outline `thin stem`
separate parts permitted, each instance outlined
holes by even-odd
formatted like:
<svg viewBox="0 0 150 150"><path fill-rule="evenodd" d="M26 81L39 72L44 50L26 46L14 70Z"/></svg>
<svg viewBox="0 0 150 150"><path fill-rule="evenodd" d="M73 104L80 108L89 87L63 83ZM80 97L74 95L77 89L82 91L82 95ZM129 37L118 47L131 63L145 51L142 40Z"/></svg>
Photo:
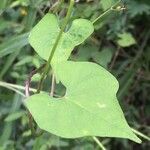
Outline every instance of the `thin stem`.
<svg viewBox="0 0 150 150"><path fill-rule="evenodd" d="M53 12L53 13L57 13L59 10L61 6L64 2L64 0L60 0L59 4L57 5Z"/></svg>
<svg viewBox="0 0 150 150"><path fill-rule="evenodd" d="M52 76L52 80L51 87L50 96L54 97L52 96L54 96L55 84L55 77L53 72Z"/></svg>
<svg viewBox="0 0 150 150"><path fill-rule="evenodd" d="M119 46L117 50L118 51L116 51L114 56L110 65L109 70L112 70L113 67L119 54L120 50Z"/></svg>
<svg viewBox="0 0 150 150"><path fill-rule="evenodd" d="M1 82L0 80L0 86L4 87L13 91L24 97L26 96L21 92L15 88L10 86L8 86L10 85L6 83L5 85L5 82ZM23 88L24 88L24 87L23 86Z"/></svg>
<svg viewBox="0 0 150 150"><path fill-rule="evenodd" d="M102 150L106 150L106 149L98 139L98 138L94 136L92 137L93 139L99 146Z"/></svg>
<svg viewBox="0 0 150 150"><path fill-rule="evenodd" d="M37 73L42 70L45 65L44 63L43 65L39 67L39 68L34 70L29 74L28 78L25 83L25 96L28 97L30 96L30 92L29 94L30 88L30 84L33 76ZM30 128L33 135L37 137L38 136L42 134L44 132L42 131L38 133L36 133L36 131L34 127L34 121L32 116L30 112L28 111L29 125Z"/></svg>
<svg viewBox="0 0 150 150"><path fill-rule="evenodd" d="M31 80L33 76L44 68L46 64L43 64L43 65L39 67L39 68L34 70L29 74L28 78L25 83L25 93L26 97L30 96L29 90L30 92L30 86Z"/></svg>
<svg viewBox="0 0 150 150"><path fill-rule="evenodd" d="M117 2L103 13L99 16L92 22L93 24L97 22L99 20L104 16L110 12L110 11L114 11L115 10L114 7L118 5L120 2L119 0L118 2Z"/></svg>
<svg viewBox="0 0 150 150"><path fill-rule="evenodd" d="M19 94L23 96L24 98L25 96L25 94L19 91L20 90L23 90L24 92L25 87L21 85L18 85L14 84L1 81L0 82L0 86L3 87L4 87L13 91L14 91ZM29 91L32 92L36 92L36 89L33 88L29 88ZM54 94L54 96L59 97L61 96ZM16 89L20 89L18 90Z"/></svg>
<svg viewBox="0 0 150 150"><path fill-rule="evenodd" d="M37 137L43 134L44 132L45 131L41 130L38 132L37 133L34 127L34 121L32 116L30 112L28 110L27 114L28 113L29 122L29 126L31 130L31 132L34 137Z"/></svg>
<svg viewBox="0 0 150 150"><path fill-rule="evenodd" d="M141 137L142 137L147 140L150 141L150 137L149 137L138 131L132 128L131 128L133 132Z"/></svg>
<svg viewBox="0 0 150 150"><path fill-rule="evenodd" d="M0 86L7 87L5 86L15 88L17 89L24 90L24 86L14 84L1 81L0 82ZM36 90L37 89L30 88L30 91L35 92Z"/></svg>
<svg viewBox="0 0 150 150"><path fill-rule="evenodd" d="M42 75L37 89L37 93L41 93L40 92L42 88L43 82L48 73L48 72L50 68L50 64L55 52L59 42L64 31L68 23L69 19L70 18L74 3L74 0L70 0L70 2L69 9L68 9L64 24L63 25L58 35L54 45L52 49L51 53L45 67L44 71Z"/></svg>

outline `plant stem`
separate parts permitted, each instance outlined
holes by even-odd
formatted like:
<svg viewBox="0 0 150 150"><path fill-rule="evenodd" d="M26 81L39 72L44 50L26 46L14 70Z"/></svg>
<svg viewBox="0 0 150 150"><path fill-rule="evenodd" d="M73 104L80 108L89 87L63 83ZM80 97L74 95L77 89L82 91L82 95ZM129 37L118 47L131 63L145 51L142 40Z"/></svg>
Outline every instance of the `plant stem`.
<svg viewBox="0 0 150 150"><path fill-rule="evenodd" d="M51 86L50 96L54 97L52 96L54 96L55 84L55 76L53 72L52 75L52 79L51 83L52 81Z"/></svg>
<svg viewBox="0 0 150 150"><path fill-rule="evenodd" d="M39 92L41 91L44 79L47 75L50 68L50 64L55 52L59 42L64 31L68 23L69 19L70 18L74 3L74 0L70 0L69 8L68 9L64 24L63 25L58 35L54 45L52 49L51 53L45 67L44 71L42 75L37 89L37 93L41 93Z"/></svg>
<svg viewBox="0 0 150 150"><path fill-rule="evenodd" d="M112 69L115 63L120 51L120 47L118 47L116 52L115 53L109 68L109 70L113 70Z"/></svg>
<svg viewBox="0 0 150 150"><path fill-rule="evenodd" d="M60 2L59 3L53 11L53 13L57 13L59 10L61 6L64 2L64 0L60 0Z"/></svg>
<svg viewBox="0 0 150 150"><path fill-rule="evenodd" d="M106 150L106 149L98 139L98 138L94 136L92 137L93 139L99 146L102 150Z"/></svg>
<svg viewBox="0 0 150 150"><path fill-rule="evenodd" d="M0 86L3 87L4 87L13 91L19 94L24 97L25 97L24 93L21 92L15 88L16 86L16 85L11 86L13 85L11 84L0 81ZM22 88L24 89L23 85ZM15 86L15 87L14 88L14 86ZM20 87L21 86L19 86L19 87ZM17 86L17 87L18 87L18 86Z"/></svg>
<svg viewBox="0 0 150 150"><path fill-rule="evenodd" d="M131 128L133 132L141 137L142 137L147 140L150 141L150 137L149 137L138 131L132 128Z"/></svg>
<svg viewBox="0 0 150 150"><path fill-rule="evenodd" d="M7 82L0 81L0 85L1 87L4 87L13 91L15 91L16 93L20 94L21 96L26 97L25 94L19 91L19 90L23 90L24 91L25 90L25 87L21 85L16 85L17 84L7 83ZM31 91L31 92L36 92L36 89L32 88L29 89L29 91ZM60 97L59 95L54 94L54 96ZM18 90L18 89L20 89Z"/></svg>
<svg viewBox="0 0 150 150"><path fill-rule="evenodd" d="M34 121L32 115L29 111L27 111L29 120L29 126L31 130L32 135L35 137L37 137L43 134L44 132L45 131L41 130L38 132L37 133L34 127Z"/></svg>
<svg viewBox="0 0 150 150"><path fill-rule="evenodd" d="M99 20L104 16L110 12L110 11L114 11L115 10L114 7L118 5L120 2L119 0L118 2L117 2L103 13L99 16L92 22L93 24L97 22Z"/></svg>
<svg viewBox="0 0 150 150"><path fill-rule="evenodd" d="M30 84L33 76L44 68L46 64L43 64L43 65L39 67L39 68L34 70L29 74L28 78L25 83L25 93L26 97L30 96L30 92L29 94L30 88Z"/></svg>

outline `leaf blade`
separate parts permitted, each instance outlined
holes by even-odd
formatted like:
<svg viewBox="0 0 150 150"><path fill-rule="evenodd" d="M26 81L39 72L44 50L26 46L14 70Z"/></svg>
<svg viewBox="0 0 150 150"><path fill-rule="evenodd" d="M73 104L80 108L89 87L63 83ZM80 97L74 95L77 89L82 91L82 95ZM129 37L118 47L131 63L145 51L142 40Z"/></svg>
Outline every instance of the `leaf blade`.
<svg viewBox="0 0 150 150"><path fill-rule="evenodd" d="M42 20L34 27L30 34L29 38L29 42L38 54L41 57L47 61L50 54L55 42L60 30L56 16L51 14L46 14ZM68 32L63 33L61 38L59 42L53 57L52 60L52 64L55 64L59 62L66 61L69 57L74 47L82 43L87 37L91 35L94 30L93 23L85 19L77 19L75 20L74 20L71 27L68 31Z"/></svg>
<svg viewBox="0 0 150 150"><path fill-rule="evenodd" d="M59 98L52 98L46 94L42 94L34 95L28 98L26 102L27 108L29 109L38 125L43 129L49 132L63 137L70 138L75 138L85 136L100 136L128 138L129 139L140 143L140 141L132 131L126 122L122 111L116 98L116 93L118 89L118 83L116 79L108 72L103 68L95 64L86 62L65 62L58 65L55 69L55 73L56 75L64 85L67 89L65 97ZM105 89L107 86L107 90Z"/></svg>

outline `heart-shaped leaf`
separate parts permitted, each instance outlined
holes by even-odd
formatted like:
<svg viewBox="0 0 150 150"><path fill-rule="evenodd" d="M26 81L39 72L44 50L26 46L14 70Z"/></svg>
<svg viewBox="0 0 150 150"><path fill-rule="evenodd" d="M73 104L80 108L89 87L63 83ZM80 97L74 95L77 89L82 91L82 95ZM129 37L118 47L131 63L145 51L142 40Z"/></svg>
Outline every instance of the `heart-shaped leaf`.
<svg viewBox="0 0 150 150"><path fill-rule="evenodd" d="M89 136L114 137L127 138L136 142L141 143L140 139L133 133L131 129L128 125L125 119L116 97L116 93L118 89L118 83L114 76L113 76L103 68L95 64L87 62L63 62L65 63L58 64L55 69L55 74L66 88L66 93L64 97L60 98L54 98L45 93L40 94L36 94L26 99L26 105L29 110L33 116L40 128L56 135L67 138L75 138L85 136Z"/></svg>
<svg viewBox="0 0 150 150"><path fill-rule="evenodd" d="M41 57L46 60L48 60L50 54L60 30L58 22L56 16L52 14L46 14L42 19L32 30L29 37L29 42L34 49L39 55ZM54 55L52 59L52 64L63 61L67 60L70 55L70 54L74 47L80 44L92 34L94 30L93 24L88 20L84 19L77 19L73 21L71 26L69 30L63 34L60 40Z"/></svg>

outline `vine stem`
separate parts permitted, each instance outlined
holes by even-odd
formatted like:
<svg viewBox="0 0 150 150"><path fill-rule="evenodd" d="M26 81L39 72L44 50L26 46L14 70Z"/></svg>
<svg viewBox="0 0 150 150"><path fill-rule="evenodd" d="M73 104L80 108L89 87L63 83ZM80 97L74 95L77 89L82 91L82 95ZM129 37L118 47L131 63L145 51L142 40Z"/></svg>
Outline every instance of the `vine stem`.
<svg viewBox="0 0 150 150"><path fill-rule="evenodd" d="M150 141L150 137L149 137L138 131L133 128L131 128L132 131L139 136L149 141Z"/></svg>
<svg viewBox="0 0 150 150"><path fill-rule="evenodd" d="M99 146L102 150L106 150L106 149L98 139L98 138L94 136L92 137L93 139Z"/></svg>
<svg viewBox="0 0 150 150"><path fill-rule="evenodd" d="M16 87L20 87L19 88L21 87L24 91L24 87L22 86L15 85L4 82L0 81L0 86L11 90L15 92L24 97L25 97L24 93L23 93L16 89Z"/></svg>
<svg viewBox="0 0 150 150"><path fill-rule="evenodd" d="M43 65L39 67L39 68L34 70L29 74L28 78L25 83L25 93L26 97L29 97L30 95L29 90L30 92L30 86L31 80L33 76L44 68L46 64L43 64Z"/></svg>
<svg viewBox="0 0 150 150"><path fill-rule="evenodd" d="M52 75L52 80L51 87L50 96L53 97L54 96L55 84L55 76L53 72Z"/></svg>
<svg viewBox="0 0 150 150"><path fill-rule="evenodd" d="M58 35L54 45L52 49L51 53L47 62L43 73L40 80L39 85L38 83L37 93L41 93L39 92L41 91L44 79L47 75L50 68L50 64L55 52L59 42L64 31L68 23L69 19L70 18L74 3L74 0L70 0L69 8L68 9L64 24L63 24L61 29Z"/></svg>
<svg viewBox="0 0 150 150"><path fill-rule="evenodd" d="M92 22L93 24L97 22L99 20L104 16L110 12L111 11L117 10L119 9L114 9L114 7L118 5L121 1L120 0L117 2L103 13L99 16ZM119 10L126 9L124 8L120 8Z"/></svg>
<svg viewBox="0 0 150 150"><path fill-rule="evenodd" d="M59 10L61 6L64 2L64 0L60 0L59 4L55 7L57 8L54 8L53 13L57 13Z"/></svg>

